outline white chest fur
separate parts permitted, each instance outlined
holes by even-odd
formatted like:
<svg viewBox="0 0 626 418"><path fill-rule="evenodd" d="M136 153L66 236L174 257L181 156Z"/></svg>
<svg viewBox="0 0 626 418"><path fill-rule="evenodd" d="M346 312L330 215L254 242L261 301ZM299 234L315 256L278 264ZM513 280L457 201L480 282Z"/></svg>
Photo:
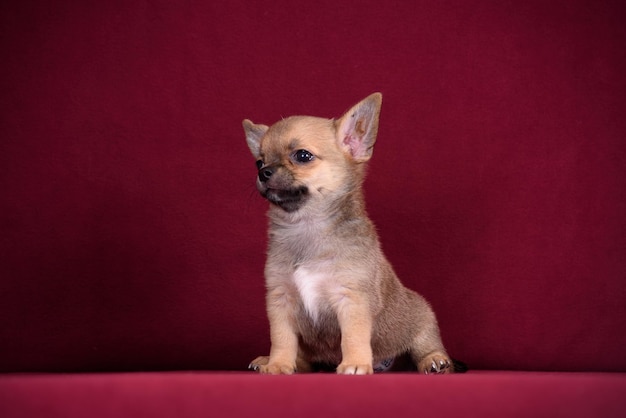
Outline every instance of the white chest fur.
<svg viewBox="0 0 626 418"><path fill-rule="evenodd" d="M310 270L300 266L294 273L293 277L305 309L307 313L315 323L318 318L320 310L320 306L323 301L328 276L322 272L315 270Z"/></svg>

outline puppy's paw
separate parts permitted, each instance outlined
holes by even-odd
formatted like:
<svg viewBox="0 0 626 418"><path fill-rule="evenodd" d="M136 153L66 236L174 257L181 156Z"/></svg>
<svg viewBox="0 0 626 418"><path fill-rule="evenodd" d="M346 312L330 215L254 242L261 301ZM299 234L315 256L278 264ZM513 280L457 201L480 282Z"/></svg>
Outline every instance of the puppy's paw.
<svg viewBox="0 0 626 418"><path fill-rule="evenodd" d="M336 370L337 374L354 375L364 375L373 374L373 368L372 364L359 364L345 363L341 363Z"/></svg>
<svg viewBox="0 0 626 418"><path fill-rule="evenodd" d="M446 355L439 352L435 352L428 355L419 362L418 367L418 372L425 374L444 374L453 373L453 363Z"/></svg>
<svg viewBox="0 0 626 418"><path fill-rule="evenodd" d="M295 373L296 371L295 365L279 363L273 362L275 363L269 363L265 365L259 365L258 370L261 374L280 375L290 375Z"/></svg>
<svg viewBox="0 0 626 418"><path fill-rule="evenodd" d="M263 366L268 364L269 360L269 356L260 356L253 360L252 360L248 366L248 369L251 370L255 371L259 371L260 366Z"/></svg>
<svg viewBox="0 0 626 418"><path fill-rule="evenodd" d="M296 369L295 365L291 365L275 362L270 364L269 360L269 356L260 356L255 359L249 364L248 369L260 372L262 374L271 374L275 375L282 374L291 374L295 373Z"/></svg>

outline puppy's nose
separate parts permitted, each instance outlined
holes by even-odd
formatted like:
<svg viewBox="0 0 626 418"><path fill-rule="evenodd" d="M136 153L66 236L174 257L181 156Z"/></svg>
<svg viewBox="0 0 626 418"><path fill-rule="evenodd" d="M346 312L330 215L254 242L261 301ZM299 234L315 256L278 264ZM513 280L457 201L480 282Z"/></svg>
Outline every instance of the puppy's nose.
<svg viewBox="0 0 626 418"><path fill-rule="evenodd" d="M269 166L263 168L259 170L258 175L260 181L264 183L264 182L268 181L270 177L274 174L275 169Z"/></svg>

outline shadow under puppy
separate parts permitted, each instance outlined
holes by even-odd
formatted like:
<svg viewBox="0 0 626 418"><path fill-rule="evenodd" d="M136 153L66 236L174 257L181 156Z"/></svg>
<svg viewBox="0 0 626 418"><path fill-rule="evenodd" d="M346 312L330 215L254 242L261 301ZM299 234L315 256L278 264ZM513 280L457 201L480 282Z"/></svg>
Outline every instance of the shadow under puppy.
<svg viewBox="0 0 626 418"><path fill-rule="evenodd" d="M269 211L269 248L265 270L267 311L270 325L271 355L252 360L250 368L268 374L288 374L311 371L315 364L331 365L340 374L369 374L386 368L396 357L407 355L420 373L452 373L453 365L443 346L435 316L428 303L419 295L403 286L383 254L374 225L366 213L362 189L367 162L371 158L377 134L382 95L376 92L358 103L339 119L328 119L306 116L293 116L280 121L270 127L244 120L243 125L248 146L256 160L258 171L256 185L261 195L271 203Z"/></svg>

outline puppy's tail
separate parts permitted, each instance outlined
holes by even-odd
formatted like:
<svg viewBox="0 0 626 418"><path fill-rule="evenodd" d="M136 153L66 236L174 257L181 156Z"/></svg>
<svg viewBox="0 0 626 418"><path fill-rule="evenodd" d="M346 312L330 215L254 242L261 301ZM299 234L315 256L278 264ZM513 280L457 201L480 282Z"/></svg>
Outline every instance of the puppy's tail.
<svg viewBox="0 0 626 418"><path fill-rule="evenodd" d="M468 372L469 368L466 363L463 362L459 360L453 359L452 359L454 371L454 373L463 373Z"/></svg>

